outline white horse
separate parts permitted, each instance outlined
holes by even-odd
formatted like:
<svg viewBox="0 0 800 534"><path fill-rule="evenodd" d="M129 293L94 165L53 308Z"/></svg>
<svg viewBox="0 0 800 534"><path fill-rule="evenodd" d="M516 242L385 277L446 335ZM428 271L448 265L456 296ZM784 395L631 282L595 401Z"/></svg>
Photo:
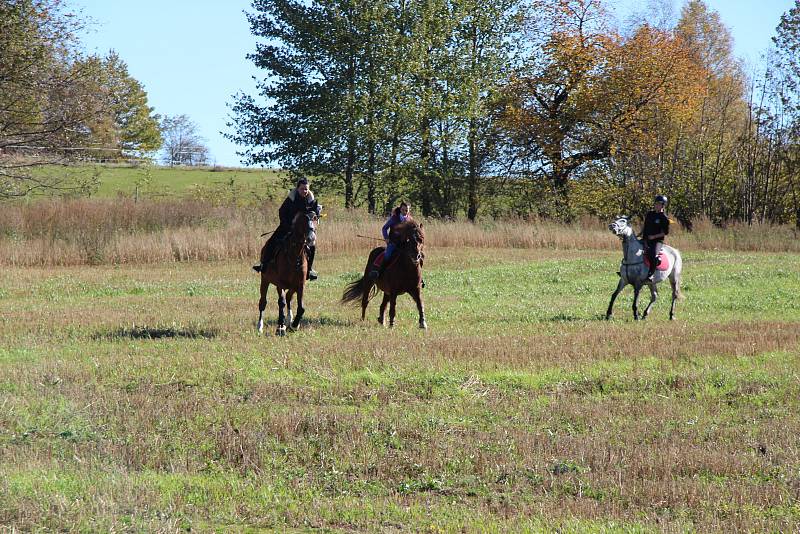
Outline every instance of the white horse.
<svg viewBox="0 0 800 534"><path fill-rule="evenodd" d="M657 284L669 278L672 289L672 299L669 318L673 321L676 301L680 296L680 284L682 269L682 260L680 252L676 249L664 244L662 248L662 262L665 258L669 264L667 270L656 270L652 282L647 279L649 270L645 263L644 244L635 236L628 217L620 217L609 225L609 230L622 240L623 258L619 271L620 279L617 287L612 296L607 310L606 319L611 319L614 302L618 295L626 285L631 284L634 288L633 311L634 319L639 321L638 302L640 290L646 283L650 288L651 298L641 318L645 319L657 297Z"/></svg>

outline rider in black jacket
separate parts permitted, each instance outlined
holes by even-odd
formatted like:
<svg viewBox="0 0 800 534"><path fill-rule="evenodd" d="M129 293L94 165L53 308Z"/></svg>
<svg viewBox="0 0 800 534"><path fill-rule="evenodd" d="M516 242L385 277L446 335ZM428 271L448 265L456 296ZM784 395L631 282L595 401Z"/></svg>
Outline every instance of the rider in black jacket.
<svg viewBox="0 0 800 534"><path fill-rule="evenodd" d="M305 213L310 211L319 212L319 207L310 189L307 178L302 178L297 181L296 187L290 191L279 209L280 224L267 241L262 249L259 264L252 266L257 273L274 258L279 243L290 233L293 220L297 213ZM307 278L315 281L319 275L312 269L315 253L315 246L308 248L308 271Z"/></svg>
<svg viewBox="0 0 800 534"><path fill-rule="evenodd" d="M665 213L665 209L667 202L667 197L663 195L657 195L654 199L654 209L646 213L642 235L644 241L646 254L650 264L648 276L648 280L652 281L657 267L658 255L661 251L664 239L669 232L669 219Z"/></svg>

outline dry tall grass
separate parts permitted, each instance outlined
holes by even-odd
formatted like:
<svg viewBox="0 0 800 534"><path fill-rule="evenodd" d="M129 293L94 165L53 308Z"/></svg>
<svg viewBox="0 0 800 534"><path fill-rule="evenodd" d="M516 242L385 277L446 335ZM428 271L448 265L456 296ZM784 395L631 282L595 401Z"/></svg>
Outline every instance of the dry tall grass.
<svg viewBox="0 0 800 534"><path fill-rule="evenodd" d="M227 206L193 200L134 202L130 200L83 200L43 201L21 205L5 205L0 212L0 264L16 266L53 266L168 262L198 260L255 259L264 240L259 234L273 229L277 222L277 205L265 205L258 208ZM613 250L620 246L606 228L606 221L584 219L568 225L544 221L506 220L489 220L471 224L461 221L425 220L427 245L435 247L519 248L544 248L566 250ZM734 225L726 228L719 228L700 220L691 234L675 227L668 242L682 249L781 252L800 252L796 229L788 227ZM320 252L325 253L365 251L380 242L359 236L378 236L382 220L361 212L331 208L319 227Z"/></svg>

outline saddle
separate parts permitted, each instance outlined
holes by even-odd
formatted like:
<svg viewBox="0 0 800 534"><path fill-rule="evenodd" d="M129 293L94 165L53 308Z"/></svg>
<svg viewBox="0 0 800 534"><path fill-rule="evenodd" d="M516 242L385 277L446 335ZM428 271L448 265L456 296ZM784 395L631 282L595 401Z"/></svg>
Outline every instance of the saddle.
<svg viewBox="0 0 800 534"><path fill-rule="evenodd" d="M669 262L669 256L662 251L658 254L657 258L657 262L656 271L664 271L668 270L671 266ZM649 258L645 254L644 259L644 263L649 269L650 265Z"/></svg>
<svg viewBox="0 0 800 534"><path fill-rule="evenodd" d="M373 263L373 264L376 269L380 268L384 258L385 254L385 249L377 256ZM393 265L397 262L399 256L398 251L394 251L396 252L390 260L390 263L386 267L387 269Z"/></svg>

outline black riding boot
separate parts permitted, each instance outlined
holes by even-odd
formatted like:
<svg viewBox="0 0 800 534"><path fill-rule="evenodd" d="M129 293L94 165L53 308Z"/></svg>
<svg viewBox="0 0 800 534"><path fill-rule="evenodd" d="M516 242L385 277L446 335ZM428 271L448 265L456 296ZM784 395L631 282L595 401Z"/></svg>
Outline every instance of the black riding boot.
<svg viewBox="0 0 800 534"><path fill-rule="evenodd" d="M369 279L376 280L382 276L386 269L388 262L384 253L384 256L381 261L381 264L377 268L373 266L373 267L369 274Z"/></svg>
<svg viewBox="0 0 800 534"><path fill-rule="evenodd" d="M318 279L318 274L312 268L315 255L315 250L316 250L315 246L311 247L308 247L307 252L307 258L308 266L307 275L307 279L312 281Z"/></svg>

